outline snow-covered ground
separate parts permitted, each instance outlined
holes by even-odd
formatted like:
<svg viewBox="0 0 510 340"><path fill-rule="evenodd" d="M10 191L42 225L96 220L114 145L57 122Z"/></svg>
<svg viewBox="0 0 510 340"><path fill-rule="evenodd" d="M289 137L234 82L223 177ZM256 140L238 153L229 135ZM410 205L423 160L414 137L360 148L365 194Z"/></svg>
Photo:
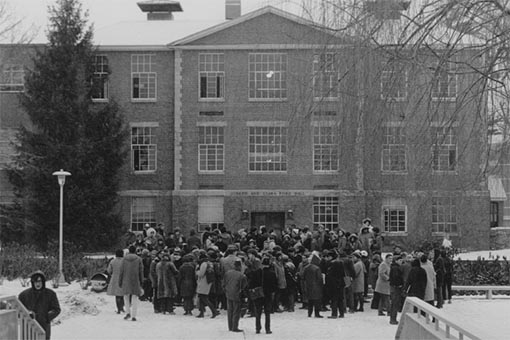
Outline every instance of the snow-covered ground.
<svg viewBox="0 0 510 340"><path fill-rule="evenodd" d="M75 282L68 286L56 288L62 311L52 327L52 340L85 339L212 339L256 339L262 337L272 337L276 339L328 339L339 338L353 340L370 339L394 339L397 326L390 325L388 317L378 316L376 311L370 309L369 304L365 304L365 313L346 314L345 319L328 319L329 312L323 312L324 319L308 318L306 311L297 309L294 313L272 314L271 318L273 335L266 335L263 329L261 334L255 334L255 320L251 318L241 318L240 327L245 332L239 333L229 332L227 326L226 311L221 311L221 316L210 320L210 310L206 311L206 317L202 319L183 315L182 307L176 308L176 315L154 314L150 302L141 302L136 322L123 320L123 314L116 315L114 297L81 289L79 283ZM492 339L510 339L510 324L507 320L507 315L510 310L510 298L500 297L493 300L486 300L482 297L471 297L455 296L452 304L445 304L443 311L453 316L467 328L474 327L473 331L480 329ZM17 295L24 289L18 280L4 282L0 286L0 296ZM462 259L476 259L478 255L488 258L488 251L472 254L461 254ZM500 256L510 255L510 250L500 252Z"/></svg>

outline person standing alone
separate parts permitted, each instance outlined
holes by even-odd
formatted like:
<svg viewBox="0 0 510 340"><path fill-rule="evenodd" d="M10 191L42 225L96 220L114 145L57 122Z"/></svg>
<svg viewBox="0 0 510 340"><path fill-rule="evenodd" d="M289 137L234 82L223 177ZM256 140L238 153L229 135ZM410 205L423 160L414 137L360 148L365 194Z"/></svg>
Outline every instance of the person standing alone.
<svg viewBox="0 0 510 340"><path fill-rule="evenodd" d="M243 332L239 328L239 323L241 312L241 293L247 288L247 280L245 275L241 273L242 267L242 263L241 259L236 259L234 263L234 269L228 270L225 274L223 280L223 286L227 301L227 315L229 331L236 332Z"/></svg>
<svg viewBox="0 0 510 340"><path fill-rule="evenodd" d="M138 306L139 298L142 292L143 276L143 268L142 259L136 255L136 247L132 245L129 248L129 253L124 257L119 276L119 287L121 287L124 298L125 310L127 314L123 319L128 320L136 321L137 310Z"/></svg>

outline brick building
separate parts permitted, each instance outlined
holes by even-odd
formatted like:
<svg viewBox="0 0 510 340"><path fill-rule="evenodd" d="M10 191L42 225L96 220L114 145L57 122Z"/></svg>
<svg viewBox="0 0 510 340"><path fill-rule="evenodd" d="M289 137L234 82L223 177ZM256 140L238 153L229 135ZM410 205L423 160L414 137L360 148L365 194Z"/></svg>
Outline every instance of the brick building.
<svg viewBox="0 0 510 340"><path fill-rule="evenodd" d="M490 196L486 180L479 173L486 145L483 105L467 104L460 99L475 81L475 76L445 68L453 64L424 53L422 65L390 61L385 53L346 35L336 34L298 16L268 6L241 16L239 1L227 1L226 14L229 19L218 23L187 23L169 20L181 5L172 1L144 1L138 4L148 15L148 21L115 25L96 32L96 41L99 45L97 60L97 80L102 81L102 74L111 73L103 89L94 99L98 104L113 97L118 101L131 128L131 156L123 171L121 190L121 209L129 229L139 231L146 222L152 225L162 223L170 230L178 226L186 231L224 225L229 231L263 225L276 230L294 224L298 226L322 225L358 232L361 219L368 216L386 235L388 243L412 243L433 236L442 237L446 232L461 248L488 248ZM8 117L23 117L16 107L13 91L1 91L0 96L0 125L3 144L16 126ZM3 203L9 202L9 188L5 177L0 177ZM467 49L455 58L471 58L477 52ZM433 75L428 70L441 62L441 71ZM4 163L9 149L3 145Z"/></svg>

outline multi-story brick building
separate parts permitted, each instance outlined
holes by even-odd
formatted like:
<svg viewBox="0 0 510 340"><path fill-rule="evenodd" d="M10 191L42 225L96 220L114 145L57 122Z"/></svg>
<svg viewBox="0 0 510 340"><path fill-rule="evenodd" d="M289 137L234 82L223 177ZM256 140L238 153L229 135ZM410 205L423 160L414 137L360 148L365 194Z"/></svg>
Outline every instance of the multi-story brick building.
<svg viewBox="0 0 510 340"><path fill-rule="evenodd" d="M459 99L475 81L474 76L444 68L454 64L424 54L422 64L388 62L383 53L353 37L336 34L298 16L268 6L240 17L240 1L227 1L227 20L212 26L157 19L171 19L171 12L182 9L175 1L142 1L139 8L149 13L147 22L117 24L95 33L99 49L97 60L97 79L102 82L102 74L110 73L108 81L94 100L99 104L109 98L116 98L125 114L131 130L131 156L123 171L121 190L121 207L126 223L135 232L145 224L164 223L170 231L174 226L186 230L223 225L232 231L262 225L278 230L291 224L312 226L322 224L328 227L358 231L361 219L368 216L386 234L388 242L410 243L447 233L462 248L487 248L489 244L489 190L480 170L486 144L483 106L469 105ZM7 117L17 110L12 94L1 93L0 116ZM6 125L3 117L0 126L3 130L15 128L15 124ZM1 177L2 192L9 190L5 177ZM469 57L476 52L467 50L458 57ZM438 72L433 75L426 71L433 67Z"/></svg>

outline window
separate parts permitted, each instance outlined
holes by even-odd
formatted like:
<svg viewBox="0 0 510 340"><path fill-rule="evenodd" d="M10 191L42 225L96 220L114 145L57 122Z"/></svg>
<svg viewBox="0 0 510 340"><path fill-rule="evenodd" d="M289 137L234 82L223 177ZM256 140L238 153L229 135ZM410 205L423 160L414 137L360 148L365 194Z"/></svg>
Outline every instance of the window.
<svg viewBox="0 0 510 340"><path fill-rule="evenodd" d="M404 65L397 63L393 63L387 66L381 73L381 98L386 99L405 100L407 97L407 89L408 73L406 68Z"/></svg>
<svg viewBox="0 0 510 340"><path fill-rule="evenodd" d="M280 126L251 126L249 129L249 171L259 171L264 172L279 171L283 172L287 170L286 150L287 138L287 128Z"/></svg>
<svg viewBox="0 0 510 340"><path fill-rule="evenodd" d="M384 231L390 233L394 233L405 232L407 231L406 214L406 206L383 206L383 213Z"/></svg>
<svg viewBox="0 0 510 340"><path fill-rule="evenodd" d="M383 126L384 132L384 140L382 148L382 172L406 172L406 138L403 127L393 125Z"/></svg>
<svg viewBox="0 0 510 340"><path fill-rule="evenodd" d="M249 99L265 99L272 100L287 99L286 79L287 55L283 53L251 53L249 56Z"/></svg>
<svg viewBox="0 0 510 340"><path fill-rule="evenodd" d="M490 202L490 226L491 228L500 226L499 225L499 203L497 202Z"/></svg>
<svg viewBox="0 0 510 340"><path fill-rule="evenodd" d="M457 161L457 144L456 127L432 127L432 140L433 144L432 151L432 165L433 171L456 171Z"/></svg>
<svg viewBox="0 0 510 340"><path fill-rule="evenodd" d="M156 91L157 75L154 71L155 66L153 60L154 55L150 54L136 54L131 56L132 87L132 99L152 100L156 100Z"/></svg>
<svg viewBox="0 0 510 340"><path fill-rule="evenodd" d="M224 171L224 126L199 126L199 171Z"/></svg>
<svg viewBox="0 0 510 340"><path fill-rule="evenodd" d="M432 200L432 233L456 233L457 231L456 204L454 199L449 197L434 197Z"/></svg>
<svg viewBox="0 0 510 340"><path fill-rule="evenodd" d="M198 231L201 232L205 231L205 227L207 226L211 227L211 231L224 225L224 197L216 196L205 196L203 197L198 197Z"/></svg>
<svg viewBox="0 0 510 340"><path fill-rule="evenodd" d="M314 228L321 224L330 230L338 227L339 217L339 204L338 197L314 197L313 206L313 216Z"/></svg>
<svg viewBox="0 0 510 340"><path fill-rule="evenodd" d="M435 71L433 76L432 99L452 99L456 98L457 90L457 77L456 64L453 62L449 62L439 65Z"/></svg>
<svg viewBox="0 0 510 340"><path fill-rule="evenodd" d="M156 170L156 160L157 148L155 132L156 127L147 126L143 127L131 127L131 146L132 152L133 170L136 172L147 172Z"/></svg>
<svg viewBox="0 0 510 340"><path fill-rule="evenodd" d="M132 197L131 214L131 231L143 231L144 224L149 224L150 227L155 228L157 224L155 214L155 197Z"/></svg>
<svg viewBox="0 0 510 340"><path fill-rule="evenodd" d="M92 99L97 100L103 100L108 99L108 76L109 72L108 65L108 60L106 56L102 55L96 55L94 62L94 72L92 80Z"/></svg>
<svg viewBox="0 0 510 340"><path fill-rule="evenodd" d="M321 172L325 172L338 171L339 166L338 151L338 129L334 123L326 125L320 124L316 126L313 126L313 149L314 171Z"/></svg>
<svg viewBox="0 0 510 340"><path fill-rule="evenodd" d="M334 53L324 53L326 54L315 55L313 61L313 81L314 99L338 99L338 80L337 59Z"/></svg>
<svg viewBox="0 0 510 340"><path fill-rule="evenodd" d="M224 70L224 55L220 53L209 53L205 54L200 54L199 57L200 97L201 98L224 98L224 79L225 75Z"/></svg>
<svg viewBox="0 0 510 340"><path fill-rule="evenodd" d="M20 92L24 91L24 66L20 64L4 64L3 67L2 77L0 81L0 92Z"/></svg>

